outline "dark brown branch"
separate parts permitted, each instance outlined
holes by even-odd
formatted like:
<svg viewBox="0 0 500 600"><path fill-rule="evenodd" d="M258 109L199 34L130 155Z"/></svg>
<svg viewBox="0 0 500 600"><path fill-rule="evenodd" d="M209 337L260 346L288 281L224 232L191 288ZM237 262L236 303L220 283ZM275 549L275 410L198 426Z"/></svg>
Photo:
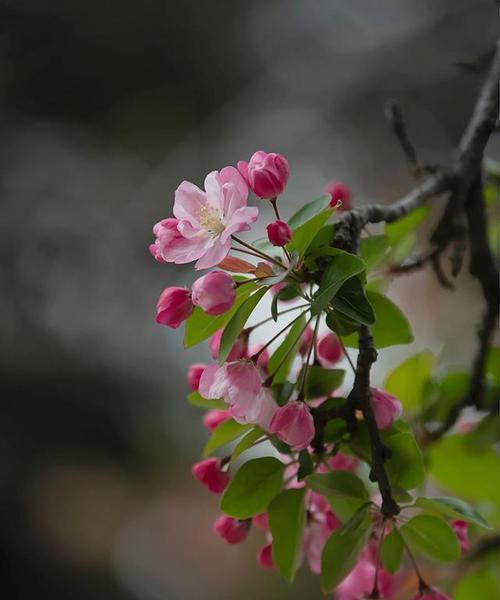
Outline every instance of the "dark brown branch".
<svg viewBox="0 0 500 600"><path fill-rule="evenodd" d="M393 132L401 147L409 165L416 173L420 168L416 150L409 137L400 105L396 101L387 102L385 113Z"/></svg>

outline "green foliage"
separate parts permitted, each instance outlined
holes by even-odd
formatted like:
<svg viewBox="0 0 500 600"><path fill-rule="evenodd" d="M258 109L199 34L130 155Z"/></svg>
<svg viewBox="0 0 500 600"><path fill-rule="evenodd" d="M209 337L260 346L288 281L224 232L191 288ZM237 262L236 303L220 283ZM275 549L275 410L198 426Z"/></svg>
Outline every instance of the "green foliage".
<svg viewBox="0 0 500 600"><path fill-rule="evenodd" d="M493 572L486 569L481 569L480 571L470 572L465 575L458 584L453 594L453 600L494 600L498 598L500 594L500 588L498 578L498 568L496 576Z"/></svg>
<svg viewBox="0 0 500 600"><path fill-rule="evenodd" d="M292 229L296 229L310 220L329 206L330 200L330 195L322 195L322 196L306 204L302 207L288 220L288 224Z"/></svg>
<svg viewBox="0 0 500 600"><path fill-rule="evenodd" d="M314 464L310 454L307 450L302 450L299 454L299 467L298 471L297 476L298 481L302 481L306 477L311 474L314 470Z"/></svg>
<svg viewBox="0 0 500 600"><path fill-rule="evenodd" d="M459 559L460 553L460 548L458 540L452 528L442 519L433 515L421 514L414 517L400 527L400 532L404 539L411 549L421 553L430 558L442 562L452 562Z"/></svg>
<svg viewBox="0 0 500 600"><path fill-rule="evenodd" d="M390 431L380 433L383 444L391 451L391 457L385 463L386 469L391 485L402 488L404 490L414 489L424 481L425 475L424 464L422 454L411 431L401 422L397 422Z"/></svg>
<svg viewBox="0 0 500 600"><path fill-rule="evenodd" d="M337 311L332 311L327 314L326 319L326 324L330 330L341 336L346 336L351 334L359 329L359 322L353 320L347 317L341 313Z"/></svg>
<svg viewBox="0 0 500 600"><path fill-rule="evenodd" d="M305 318L301 317L294 323L283 341L278 347L271 357L268 364L268 371L273 374L280 364L282 364L274 377L273 382L275 384L283 383L287 378L295 354L300 344L300 334L305 326Z"/></svg>
<svg viewBox="0 0 500 600"><path fill-rule="evenodd" d="M308 370L305 386L305 396L307 399L318 398L330 394L342 384L345 374L345 370L339 369L328 369L318 366L313 365Z"/></svg>
<svg viewBox="0 0 500 600"><path fill-rule="evenodd" d="M360 254L366 264L367 271L370 271L377 267L381 263L382 263L387 253L389 245L389 238L385 235L376 235L368 237L362 238L360 244Z"/></svg>
<svg viewBox="0 0 500 600"><path fill-rule="evenodd" d="M391 532L385 536L382 544L381 553L382 563L386 571L392 574L396 573L399 570L404 550L404 546L402 538L396 526L393 526Z"/></svg>
<svg viewBox="0 0 500 600"><path fill-rule="evenodd" d="M488 524L482 516L472 507L467 503L460 499L448 497L435 497L431 498L419 497L415 501L415 505L427 512L434 513L452 519L461 519L473 523L482 527L489 528Z"/></svg>
<svg viewBox="0 0 500 600"><path fill-rule="evenodd" d="M385 225L384 232L387 237L388 241L391 246L395 246L402 241L407 234L414 231L428 215L430 208L427 206L422 206L407 215L401 219Z"/></svg>
<svg viewBox="0 0 500 600"><path fill-rule="evenodd" d="M369 498L368 492L361 479L351 472L338 470L330 473L318 474L309 475L306 479L307 485L315 491L325 496L333 496L340 498L359 500L366 502Z"/></svg>
<svg viewBox="0 0 500 600"><path fill-rule="evenodd" d="M241 303L225 327L220 343L219 356L219 361L221 364L225 361L231 350L236 340L242 331L248 319L259 302L267 291L267 288L261 288Z"/></svg>
<svg viewBox="0 0 500 600"><path fill-rule="evenodd" d="M373 308L366 297L362 282L356 277L352 277L345 282L332 300L331 304L335 310L341 313L343 317L362 324L371 325L375 322L375 314Z"/></svg>
<svg viewBox="0 0 500 600"><path fill-rule="evenodd" d="M333 213L334 209L326 209L317 214L301 225L293 229L292 237L291 241L287 244L287 248L290 252L297 251L300 257L304 256L310 245L320 230Z"/></svg>
<svg viewBox="0 0 500 600"><path fill-rule="evenodd" d="M237 444L233 450L231 454L231 461L235 461L242 453L248 449L257 441L265 435L265 432L259 427L254 427L245 434Z"/></svg>
<svg viewBox="0 0 500 600"><path fill-rule="evenodd" d="M251 427L251 425L246 425L238 423L232 419L229 419L219 424L212 433L204 448L203 456L208 456L220 447L232 441L246 433Z"/></svg>
<svg viewBox="0 0 500 600"><path fill-rule="evenodd" d="M398 398L406 411L412 411L421 407L425 404L426 398L425 394L427 390L434 363L434 359L433 354L427 351L423 351L410 357L396 367L387 377L384 384L384 389Z"/></svg>
<svg viewBox="0 0 500 600"><path fill-rule="evenodd" d="M282 486L282 482L285 465L275 458L271 457L263 457L250 460L241 466L225 491L221 499L221 508L224 513L237 519L246 519L266 511L270 502L279 492Z"/></svg>
<svg viewBox="0 0 500 600"><path fill-rule="evenodd" d="M270 528L272 535L272 551L273 561L281 575L289 582L293 581L302 548L303 533L306 520L306 512L304 504L305 489L289 489L283 491L270 502L268 512Z"/></svg>
<svg viewBox="0 0 500 600"><path fill-rule="evenodd" d="M187 397L188 403L194 406L205 409L226 409L227 406L223 400L219 399L205 399L197 392L191 392Z"/></svg>

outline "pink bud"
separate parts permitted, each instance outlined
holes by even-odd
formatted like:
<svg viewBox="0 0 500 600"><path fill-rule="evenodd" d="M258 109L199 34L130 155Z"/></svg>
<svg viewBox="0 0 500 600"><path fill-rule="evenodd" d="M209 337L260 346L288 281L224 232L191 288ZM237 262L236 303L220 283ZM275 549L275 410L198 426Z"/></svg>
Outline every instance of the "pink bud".
<svg viewBox="0 0 500 600"><path fill-rule="evenodd" d="M234 302L236 297L235 284L231 276L222 271L213 271L196 280L192 286L192 301L194 305L200 306L205 313L215 316L223 313L230 309Z"/></svg>
<svg viewBox="0 0 500 600"><path fill-rule="evenodd" d="M257 556L257 562L260 567L269 570L274 570L274 563L272 557L272 543L267 543L258 551Z"/></svg>
<svg viewBox="0 0 500 600"><path fill-rule="evenodd" d="M220 409L214 409L207 412L203 417L203 423L206 428L211 432L215 430L221 423L231 418L229 411Z"/></svg>
<svg viewBox="0 0 500 600"><path fill-rule="evenodd" d="M213 493L220 493L225 489L229 482L229 477L228 473L221 470L221 463L220 459L212 458L208 458L194 464L192 467L192 472L195 477Z"/></svg>
<svg viewBox="0 0 500 600"><path fill-rule="evenodd" d="M236 544L245 540L249 533L251 524L251 520L237 520L231 517L222 514L215 522L213 528L216 534L230 544Z"/></svg>
<svg viewBox="0 0 500 600"><path fill-rule="evenodd" d="M259 528L264 530L268 530L269 528L269 523L268 514L266 513L261 513L261 514L254 516L252 520L254 525Z"/></svg>
<svg viewBox="0 0 500 600"><path fill-rule="evenodd" d="M356 470L359 461L356 457L347 455L339 451L336 455L328 459L328 463L333 469L352 472Z"/></svg>
<svg viewBox="0 0 500 600"><path fill-rule="evenodd" d="M445 594L434 588L430 588L420 593L420 592L411 599L413 600L451 600L451 598Z"/></svg>
<svg viewBox="0 0 500 600"><path fill-rule="evenodd" d="M331 195L330 207L335 207L340 200L341 204L338 208L339 211L348 211L352 209L351 202L352 194L350 189L343 183L339 181L332 181L325 186L324 191L327 194Z"/></svg>
<svg viewBox="0 0 500 600"><path fill-rule="evenodd" d="M306 356L309 351L310 346L313 338L313 330L308 324L302 334L299 348L299 352L302 356Z"/></svg>
<svg viewBox="0 0 500 600"><path fill-rule="evenodd" d="M194 308L191 299L191 292L185 288L179 287L169 287L162 292L158 300L156 308L157 312L156 322L163 325L173 328L177 328L185 320L190 316Z"/></svg>
<svg viewBox="0 0 500 600"><path fill-rule="evenodd" d="M229 362L245 358L247 353L247 338L240 335L235 342L226 360ZM223 333L223 329L219 329L211 338L209 344L211 355L214 360L218 360L219 356L220 344Z"/></svg>
<svg viewBox="0 0 500 600"><path fill-rule="evenodd" d="M189 366L187 377L188 384L192 392L193 391L197 391L199 387L199 383L201 376L207 365L203 363L195 363Z"/></svg>
<svg viewBox="0 0 500 600"><path fill-rule="evenodd" d="M239 171L257 197L264 199L272 200L282 193L287 184L289 173L288 161L281 155L274 153L267 153L263 151L257 151L252 156L249 162L239 161L237 166Z"/></svg>
<svg viewBox="0 0 500 600"><path fill-rule="evenodd" d="M343 355L343 349L337 336L331 332L327 332L318 338L316 348L317 358L320 364L325 368L329 368L342 359Z"/></svg>
<svg viewBox="0 0 500 600"><path fill-rule="evenodd" d="M256 365L259 368L267 374L268 368L268 364L270 356L269 355L268 349L264 349L259 355ZM249 357L251 357L258 353L262 348L264 344L255 344L250 346L248 352Z"/></svg>
<svg viewBox="0 0 500 600"><path fill-rule="evenodd" d="M295 401L291 401L277 410L271 420L268 432L276 434L279 439L291 446L292 450L297 451L306 448L311 442L315 434L314 420L307 405L303 402Z"/></svg>
<svg viewBox="0 0 500 600"><path fill-rule="evenodd" d="M162 263L166 262L163 256L163 252L164 248L169 246L174 245L183 239L177 228L179 222L178 219L172 218L168 218L159 222L154 226L153 231L156 239L154 243L149 246L149 251L158 262Z"/></svg>
<svg viewBox="0 0 500 600"><path fill-rule="evenodd" d="M462 553L467 553L470 548L468 537L468 522L461 520L455 520L450 523L458 539Z"/></svg>
<svg viewBox="0 0 500 600"><path fill-rule="evenodd" d="M267 225L267 230L268 238L271 244L275 246L284 246L291 240L292 236L292 232L290 228L287 223L281 220L276 220L276 221Z"/></svg>
<svg viewBox="0 0 500 600"><path fill-rule="evenodd" d="M375 419L378 429L389 429L395 421L402 415L402 406L399 400L390 394L382 390L375 388L370 388L371 394L371 401Z"/></svg>

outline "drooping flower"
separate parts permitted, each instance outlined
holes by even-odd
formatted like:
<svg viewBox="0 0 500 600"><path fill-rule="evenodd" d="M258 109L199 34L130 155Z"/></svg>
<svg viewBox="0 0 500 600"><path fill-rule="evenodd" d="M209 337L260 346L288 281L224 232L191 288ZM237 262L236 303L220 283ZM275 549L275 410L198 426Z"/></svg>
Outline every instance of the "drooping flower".
<svg viewBox="0 0 500 600"><path fill-rule="evenodd" d="M468 522L461 520L455 520L450 523L458 539L462 553L467 553L470 548L468 536Z"/></svg>
<svg viewBox="0 0 500 600"><path fill-rule="evenodd" d="M254 516L252 520L254 525L261 529L266 530L270 529L269 528L269 523L268 514L266 513L261 513L255 516Z"/></svg>
<svg viewBox="0 0 500 600"><path fill-rule="evenodd" d="M349 455L339 452L337 454L327 459L329 464L331 468L338 470L347 471L355 471L359 462L357 458Z"/></svg>
<svg viewBox="0 0 500 600"><path fill-rule="evenodd" d="M271 244L275 246L281 247L286 245L292 238L292 231L287 223L281 220L276 220L276 221L267 225L267 230L268 238Z"/></svg>
<svg viewBox="0 0 500 600"><path fill-rule="evenodd" d="M336 207L340 200L341 204L337 207L339 211L348 211L352 209L351 203L352 195L351 191L348 186L343 183L339 181L330 181L325 187L323 191L331 196L330 207Z"/></svg>
<svg viewBox="0 0 500 600"><path fill-rule="evenodd" d="M179 327L181 323L190 316L194 308L191 299L191 294L188 289L180 287L167 287L161 294L158 300L156 308L157 312L156 322L163 325L173 328Z"/></svg>
<svg viewBox="0 0 500 600"><path fill-rule="evenodd" d="M199 387L199 382L202 374L207 365L203 363L195 363L189 366L187 377L188 383L191 391L197 391Z"/></svg>
<svg viewBox="0 0 500 600"><path fill-rule="evenodd" d="M257 562L260 567L267 570L274 570L274 564L272 556L272 542L269 542L260 548L257 554Z"/></svg>
<svg viewBox="0 0 500 600"><path fill-rule="evenodd" d="M324 496L313 492L308 492L308 523L305 532L303 544L303 549L306 556L311 571L318 575L321 571L321 557L325 544L332 532L341 527L341 522L333 512L330 507Z"/></svg>
<svg viewBox="0 0 500 600"><path fill-rule="evenodd" d="M343 356L343 350L340 342L337 336L331 332L326 332L318 338L316 346L316 353L319 363L325 368L329 368L341 360Z"/></svg>
<svg viewBox="0 0 500 600"><path fill-rule="evenodd" d="M309 351L310 346L312 341L314 332L310 325L307 325L305 329L303 330L300 341L299 352L302 356L306 356Z"/></svg>
<svg viewBox="0 0 500 600"><path fill-rule="evenodd" d="M220 172L214 171L208 174L205 179L205 191L200 190L197 186L184 180L176 190L173 212L177 222L172 219L161 221L154 230L157 239L150 249L153 255L160 261L182 264L197 260L196 269L203 269L213 267L223 260L230 250L232 234L250 229L250 224L257 220L258 210L254 207L247 207L248 188L243 178L234 167L225 167Z"/></svg>
<svg viewBox="0 0 500 600"><path fill-rule="evenodd" d="M230 544L236 544L245 540L249 533L251 524L251 519L243 520L238 520L225 515L220 515L214 523L213 528L216 534Z"/></svg>
<svg viewBox="0 0 500 600"><path fill-rule="evenodd" d="M402 415L402 406L400 401L390 394L382 390L375 388L370 388L371 394L371 402L377 427L380 429L389 429L395 421Z"/></svg>
<svg viewBox="0 0 500 600"><path fill-rule="evenodd" d="M215 430L221 423L231 418L231 414L227 410L219 409L213 409L205 413L203 417L203 423L206 428L211 432Z"/></svg>
<svg viewBox="0 0 500 600"><path fill-rule="evenodd" d="M260 352L259 356L258 356L256 364L259 369L266 375L268 371L268 364L270 356L267 348L261 351L264 345L262 344L255 344L250 346L248 350L248 356L252 357Z"/></svg>
<svg viewBox="0 0 500 600"><path fill-rule="evenodd" d="M247 344L248 340L246 335L240 335L236 340L227 358L228 362L234 361L243 358L247 357ZM218 329L210 339L209 346L212 358L216 361L219 357L220 345L223 333L223 329Z"/></svg>
<svg viewBox="0 0 500 600"><path fill-rule="evenodd" d="M208 458L194 464L192 467L192 473L197 479L213 493L219 494L225 489L229 482L229 476L227 472L223 471L222 472L220 459L214 458Z"/></svg>
<svg viewBox="0 0 500 600"><path fill-rule="evenodd" d="M304 402L296 401L291 401L277 409L271 421L269 428L269 432L277 435L280 440L288 444L295 451L305 449L311 442L315 434L314 421L308 406Z"/></svg>
<svg viewBox="0 0 500 600"><path fill-rule="evenodd" d="M214 316L222 314L231 308L236 298L236 288L235 283L231 276L222 271L213 271L196 280L192 286L192 301L195 306L199 306L205 313Z"/></svg>
<svg viewBox="0 0 500 600"><path fill-rule="evenodd" d="M275 198L281 194L285 188L288 180L289 172L288 162L282 155L275 153L267 153L263 151L258 151L253 154L248 163L244 161L239 161L237 166L239 171L254 193L259 198L271 200Z"/></svg>

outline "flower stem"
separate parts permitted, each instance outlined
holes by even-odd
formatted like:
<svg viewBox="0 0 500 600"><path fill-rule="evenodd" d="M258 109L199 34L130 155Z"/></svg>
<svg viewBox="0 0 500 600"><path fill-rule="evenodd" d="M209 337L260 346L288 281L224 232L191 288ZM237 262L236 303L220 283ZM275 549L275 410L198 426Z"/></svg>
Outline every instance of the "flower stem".
<svg viewBox="0 0 500 600"><path fill-rule="evenodd" d="M421 593L425 590L429 589L429 586L424 579L416 561L408 545L401 534L401 539L406 552L412 564L414 570L418 578L419 582L419 590Z"/></svg>
<svg viewBox="0 0 500 600"><path fill-rule="evenodd" d="M267 254L259 250L250 244L249 244L244 241L233 235L232 234L232 239L251 251L259 255L260 257L272 262L281 268L285 270L287 269L282 262Z"/></svg>
<svg viewBox="0 0 500 600"><path fill-rule="evenodd" d="M314 348L320 321L320 316L317 316L316 322L313 334L304 365L303 376L302 374L299 396L300 400L304 398L304 393L305 385L309 368L309 365L312 353L313 348Z"/></svg>
<svg viewBox="0 0 500 600"><path fill-rule="evenodd" d="M257 352L250 357L254 362L256 362L261 353L271 344L286 331L308 311L306 311L299 315L291 321L275 335Z"/></svg>
<svg viewBox="0 0 500 600"><path fill-rule="evenodd" d="M304 308L305 308L310 305L308 304L305 304L293 307L292 307L285 310L277 313L277 316L280 316L290 312ZM271 316L253 325L246 329L250 331L272 320L274 320L275 319Z"/></svg>
<svg viewBox="0 0 500 600"><path fill-rule="evenodd" d="M376 563L375 571L373 588L369 598L378 599L380 596L378 585L378 579L380 567L381 559L381 555L382 547L385 535L385 530L386 520L387 519L383 518L381 528L380 539L378 547Z"/></svg>
<svg viewBox="0 0 500 600"><path fill-rule="evenodd" d="M356 374L356 369L354 364L351 358L348 353L346 348L340 335L336 336L338 337L340 344L347 359L354 374Z"/></svg>

